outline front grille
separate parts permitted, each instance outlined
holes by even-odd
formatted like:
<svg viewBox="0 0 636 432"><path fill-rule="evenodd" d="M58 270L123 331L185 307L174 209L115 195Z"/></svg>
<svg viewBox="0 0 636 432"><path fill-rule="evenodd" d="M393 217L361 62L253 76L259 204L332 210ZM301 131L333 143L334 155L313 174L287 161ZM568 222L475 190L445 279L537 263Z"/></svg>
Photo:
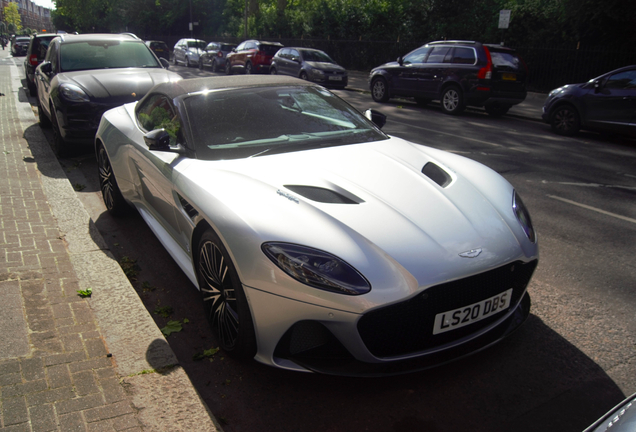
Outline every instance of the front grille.
<svg viewBox="0 0 636 432"><path fill-rule="evenodd" d="M516 308L537 265L537 260L527 263L515 262L484 273L429 288L413 298L406 301L372 311L364 315L358 322L358 331L364 343L374 356L381 358L398 356L423 351L461 339L474 333L500 319L503 314L499 313L470 325L436 335L432 334L435 315L481 301L513 288L511 307Z"/></svg>

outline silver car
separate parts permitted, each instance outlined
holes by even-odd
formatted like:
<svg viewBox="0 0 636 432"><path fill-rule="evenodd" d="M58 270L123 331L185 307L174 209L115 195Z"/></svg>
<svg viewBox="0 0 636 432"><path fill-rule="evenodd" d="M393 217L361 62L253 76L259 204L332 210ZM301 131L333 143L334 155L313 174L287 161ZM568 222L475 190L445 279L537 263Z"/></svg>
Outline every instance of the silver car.
<svg viewBox="0 0 636 432"><path fill-rule="evenodd" d="M265 76L212 77L158 85L141 100L105 112L95 140L102 194L108 210L115 216L134 206L201 294L204 310L222 349L235 358L251 359L283 369L347 375L393 374L428 368L481 350L512 334L528 317L531 302L526 288L538 262L537 238L527 211L514 187L496 172L470 159L386 135L380 129L386 117L369 109L365 116L322 86L289 77Z"/></svg>
<svg viewBox="0 0 636 432"><path fill-rule="evenodd" d="M194 65L198 65L199 61L199 57L204 51L206 46L206 42L202 40L184 38L179 40L174 46L173 55L173 63L176 64L182 63L187 67Z"/></svg>

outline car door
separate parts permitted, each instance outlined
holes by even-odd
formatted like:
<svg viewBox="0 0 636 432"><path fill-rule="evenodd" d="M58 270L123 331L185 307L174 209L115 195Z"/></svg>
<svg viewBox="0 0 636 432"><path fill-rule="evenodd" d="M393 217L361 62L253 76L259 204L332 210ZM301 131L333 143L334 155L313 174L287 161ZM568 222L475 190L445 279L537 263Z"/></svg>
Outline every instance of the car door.
<svg viewBox="0 0 636 432"><path fill-rule="evenodd" d="M163 227L175 240L178 236L179 226L175 212L175 201L173 190L175 168L183 159L180 154L173 152L150 150L143 140L143 135L138 135L138 139L132 140L132 147L129 154L129 169L135 189L145 211ZM170 135L171 146L182 140L181 121L169 98L163 95L155 95L143 101L136 113L136 119L142 133L146 133L152 130L164 128Z"/></svg>
<svg viewBox="0 0 636 432"><path fill-rule="evenodd" d="M415 96L421 93L419 80L419 76L423 64L428 54L433 48L424 46L417 49L411 52L404 57L399 65L393 72L393 93L406 96Z"/></svg>
<svg viewBox="0 0 636 432"><path fill-rule="evenodd" d="M232 51L231 55L228 55L229 65L230 68L234 67L240 64L240 59L243 54L244 48L246 44L246 42L242 42L234 49Z"/></svg>
<svg viewBox="0 0 636 432"><path fill-rule="evenodd" d="M257 51L257 45L255 41L250 41L245 44L244 49L240 53L240 65L244 67L248 61L252 61L251 59L254 57Z"/></svg>
<svg viewBox="0 0 636 432"><path fill-rule="evenodd" d="M300 75L300 71L302 66L302 61L301 56L298 50L291 49L289 55L288 65L289 75L297 77Z"/></svg>
<svg viewBox="0 0 636 432"><path fill-rule="evenodd" d="M630 134L636 133L636 68L615 73L599 83L597 87L589 91L583 98L586 109L587 123L590 127Z"/></svg>
<svg viewBox="0 0 636 432"><path fill-rule="evenodd" d="M59 60L58 56L59 48L59 43L52 43L50 45L44 61L50 63L51 71L47 73L42 72L41 69L36 69L36 84L38 92L38 98L39 106L52 116L54 114L50 112L49 101L51 89L51 82L59 72Z"/></svg>
<svg viewBox="0 0 636 432"><path fill-rule="evenodd" d="M438 97L450 63L444 63L452 48L448 46L434 46L426 59L425 63L418 65L417 75L418 79L418 90L423 97L434 99Z"/></svg>
<svg viewBox="0 0 636 432"><path fill-rule="evenodd" d="M289 49L287 48L283 48L275 55L274 59L277 72L282 75L288 75Z"/></svg>

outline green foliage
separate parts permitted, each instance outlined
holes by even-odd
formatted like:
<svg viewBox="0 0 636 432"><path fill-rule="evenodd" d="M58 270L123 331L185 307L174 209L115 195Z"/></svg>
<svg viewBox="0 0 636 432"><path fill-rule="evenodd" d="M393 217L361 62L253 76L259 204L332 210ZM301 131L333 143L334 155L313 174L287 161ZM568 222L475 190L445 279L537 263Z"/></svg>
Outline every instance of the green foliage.
<svg viewBox="0 0 636 432"><path fill-rule="evenodd" d="M3 10L4 21L6 22L9 32L13 33L17 33L22 29L22 25L17 3L12 2L5 6Z"/></svg>
<svg viewBox="0 0 636 432"><path fill-rule="evenodd" d="M137 266L137 261L126 256L123 256L119 263L123 271L130 281L135 282L137 279L137 275L140 269L138 265Z"/></svg>
<svg viewBox="0 0 636 432"><path fill-rule="evenodd" d="M83 298L87 297L91 297L92 293L92 288L89 287L85 290L77 290L78 295Z"/></svg>
<svg viewBox="0 0 636 432"><path fill-rule="evenodd" d="M165 306L161 307L158 307L152 312L159 315L165 318L168 318L173 312L173 308L170 306Z"/></svg>
<svg viewBox="0 0 636 432"><path fill-rule="evenodd" d="M173 333L178 332L180 332L183 328L182 323L176 320L172 320L168 322L166 326L161 329L161 331L166 337Z"/></svg>
<svg viewBox="0 0 636 432"><path fill-rule="evenodd" d="M210 349L195 353L192 358L192 360L197 361L203 360L205 358L210 358L211 361L213 357L219 350L219 348L210 348Z"/></svg>

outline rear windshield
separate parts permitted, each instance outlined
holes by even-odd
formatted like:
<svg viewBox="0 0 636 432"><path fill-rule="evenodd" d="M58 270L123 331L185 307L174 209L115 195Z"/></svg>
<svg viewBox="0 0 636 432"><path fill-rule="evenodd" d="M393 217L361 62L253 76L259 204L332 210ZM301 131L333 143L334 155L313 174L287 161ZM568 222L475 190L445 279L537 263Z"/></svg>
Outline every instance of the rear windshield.
<svg viewBox="0 0 636 432"><path fill-rule="evenodd" d="M161 42L152 42L151 41L150 46L152 49L167 49L167 45L165 43Z"/></svg>
<svg viewBox="0 0 636 432"><path fill-rule="evenodd" d="M237 46L233 44L224 44L222 45L221 46L221 51L230 51Z"/></svg>
<svg viewBox="0 0 636 432"><path fill-rule="evenodd" d="M261 51L267 55L273 56L277 53L276 52L282 47L279 45L260 44L259 47L259 51Z"/></svg>
<svg viewBox="0 0 636 432"><path fill-rule="evenodd" d="M503 69L518 70L522 68L522 64L521 60L516 53L510 52L499 52L490 50L491 57L493 65L498 68Z"/></svg>
<svg viewBox="0 0 636 432"><path fill-rule="evenodd" d="M196 149L197 158L207 160L234 159L314 148L382 140L388 138L356 110L339 98L326 90L318 87L264 87L214 91L196 94L187 98L185 103Z"/></svg>
<svg viewBox="0 0 636 432"><path fill-rule="evenodd" d="M98 41L66 43L61 45L61 70L66 72L70 71L95 69L140 67L147 68L161 68L155 57L145 44L139 41L129 41L109 40L107 41Z"/></svg>
<svg viewBox="0 0 636 432"><path fill-rule="evenodd" d="M49 45L53 38L35 38L33 41L32 51L32 55L37 55L38 60L44 60Z"/></svg>

